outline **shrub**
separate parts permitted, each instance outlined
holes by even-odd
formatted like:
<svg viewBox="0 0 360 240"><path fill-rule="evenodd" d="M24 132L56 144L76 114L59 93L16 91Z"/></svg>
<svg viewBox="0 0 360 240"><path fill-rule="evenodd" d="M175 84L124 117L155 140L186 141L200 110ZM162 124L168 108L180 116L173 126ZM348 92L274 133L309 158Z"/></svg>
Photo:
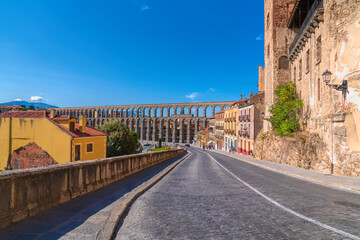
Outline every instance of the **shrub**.
<svg viewBox="0 0 360 240"><path fill-rule="evenodd" d="M118 120L113 120L109 122L105 122L102 126L97 126L96 128L108 134L107 139L107 143L106 147L107 153L107 157L126 155L131 154L138 153L140 147L139 138L138 134L127 129L125 125Z"/></svg>
<svg viewBox="0 0 360 240"><path fill-rule="evenodd" d="M300 126L299 119L299 115L303 107L303 103L301 99L297 98L296 93L296 85L293 83L289 83L284 85L279 85L275 91L275 95L277 96L277 102L271 106L270 112L272 116L269 120L272 124L274 131L280 136L292 136L294 132L298 131Z"/></svg>

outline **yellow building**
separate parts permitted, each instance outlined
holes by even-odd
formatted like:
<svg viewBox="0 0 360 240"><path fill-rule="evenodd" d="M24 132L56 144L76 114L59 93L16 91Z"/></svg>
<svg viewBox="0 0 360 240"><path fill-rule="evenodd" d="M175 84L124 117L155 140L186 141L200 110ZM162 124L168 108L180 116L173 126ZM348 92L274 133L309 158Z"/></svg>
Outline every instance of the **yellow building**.
<svg viewBox="0 0 360 240"><path fill-rule="evenodd" d="M86 120L84 116L78 119L67 116L55 116L46 111L12 111L0 114L0 170L4 170L9 166L10 169L32 167L36 167L49 165L49 162L58 163L64 163L82 160L92 160L106 157L106 140L107 134L95 129L86 126ZM25 162L29 160L31 164Z"/></svg>
<svg viewBox="0 0 360 240"><path fill-rule="evenodd" d="M237 101L228 108L225 109L224 118L224 142L225 148L224 150L228 151L230 150L237 151L237 144L238 146L237 139L237 121L238 107L238 103L241 101Z"/></svg>

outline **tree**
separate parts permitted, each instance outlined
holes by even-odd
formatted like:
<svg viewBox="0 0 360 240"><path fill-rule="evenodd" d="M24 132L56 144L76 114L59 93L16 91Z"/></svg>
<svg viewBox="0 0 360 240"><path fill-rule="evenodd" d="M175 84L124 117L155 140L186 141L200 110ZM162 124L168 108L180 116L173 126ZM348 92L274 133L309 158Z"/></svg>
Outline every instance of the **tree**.
<svg viewBox="0 0 360 240"><path fill-rule="evenodd" d="M24 104L21 105L22 108L26 108Z"/></svg>
<svg viewBox="0 0 360 240"><path fill-rule="evenodd" d="M162 139L160 137L158 140L158 148L161 148L162 146Z"/></svg>
<svg viewBox="0 0 360 240"><path fill-rule="evenodd" d="M105 122L102 126L96 126L97 129L104 132L108 134L107 139L107 143L106 147L107 153L107 157L111 157L131 154L138 153L138 149L140 148L139 137L136 132L132 132L128 129L127 129L125 125L118 120L113 120L109 122Z"/></svg>
<svg viewBox="0 0 360 240"><path fill-rule="evenodd" d="M30 105L29 108L30 109L32 110L35 109L34 105Z"/></svg>
<svg viewBox="0 0 360 240"><path fill-rule="evenodd" d="M279 85L275 91L275 95L277 96L277 100L275 104L271 106L270 112L273 116L268 120L272 123L274 131L280 136L292 136L294 132L298 131L300 126L299 119L299 115L303 107L303 103L301 99L297 98L296 93L296 85L293 83L287 83L289 84Z"/></svg>

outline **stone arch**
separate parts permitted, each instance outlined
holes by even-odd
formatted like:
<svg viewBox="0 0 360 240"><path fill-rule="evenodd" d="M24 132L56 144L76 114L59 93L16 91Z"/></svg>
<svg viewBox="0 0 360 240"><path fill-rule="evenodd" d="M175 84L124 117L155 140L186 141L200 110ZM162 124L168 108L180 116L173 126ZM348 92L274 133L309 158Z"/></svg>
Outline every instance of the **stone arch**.
<svg viewBox="0 0 360 240"><path fill-rule="evenodd" d="M279 59L279 66L278 64L279 69L285 69L285 70L289 68L289 61L287 56L281 56Z"/></svg>
<svg viewBox="0 0 360 240"><path fill-rule="evenodd" d="M200 117L205 117L204 114L204 107L203 106L199 106L197 109L197 116Z"/></svg>
<svg viewBox="0 0 360 240"><path fill-rule="evenodd" d="M144 110L144 116L142 117L149 117L149 109L146 107Z"/></svg>
<svg viewBox="0 0 360 240"><path fill-rule="evenodd" d="M212 107L210 106L206 106L205 109L205 113L204 117L212 117Z"/></svg>
<svg viewBox="0 0 360 240"><path fill-rule="evenodd" d="M221 107L217 105L218 106L214 106L214 112L216 116L216 112L217 114L220 110L221 112Z"/></svg>
<svg viewBox="0 0 360 240"><path fill-rule="evenodd" d="M189 106L188 108L187 106L183 108L183 113L186 114L190 114Z"/></svg>
<svg viewBox="0 0 360 240"><path fill-rule="evenodd" d="M168 111L168 117L170 117L175 114L175 108L174 107L170 107Z"/></svg>
<svg viewBox="0 0 360 240"><path fill-rule="evenodd" d="M150 117L155 117L155 110L152 106L152 108L150 108Z"/></svg>
<svg viewBox="0 0 360 240"><path fill-rule="evenodd" d="M182 110L182 108L180 107L176 107L176 113L177 115L181 114Z"/></svg>
<svg viewBox="0 0 360 240"><path fill-rule="evenodd" d="M222 110L229 108L228 107L228 105L224 105L223 107L222 105Z"/></svg>
<svg viewBox="0 0 360 240"><path fill-rule="evenodd" d="M195 117L197 117L196 113L197 115L197 108L195 106L191 106L189 110L190 110L190 114L191 114Z"/></svg>
<svg viewBox="0 0 360 240"><path fill-rule="evenodd" d="M156 108L155 115L155 117L161 117L161 110L158 106L158 108Z"/></svg>
<svg viewBox="0 0 360 240"><path fill-rule="evenodd" d="M134 108L132 110L132 117L137 117L137 110L138 109Z"/></svg>
<svg viewBox="0 0 360 240"><path fill-rule="evenodd" d="M168 109L169 108L165 107L163 108L162 109L162 116L164 117L168 117Z"/></svg>

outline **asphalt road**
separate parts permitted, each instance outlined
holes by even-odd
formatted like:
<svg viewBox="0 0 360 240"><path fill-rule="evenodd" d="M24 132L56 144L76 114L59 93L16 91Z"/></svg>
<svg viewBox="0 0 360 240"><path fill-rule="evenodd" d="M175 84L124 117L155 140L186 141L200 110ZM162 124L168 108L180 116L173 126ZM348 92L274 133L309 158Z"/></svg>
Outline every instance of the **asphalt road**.
<svg viewBox="0 0 360 240"><path fill-rule="evenodd" d="M223 155L191 148L194 154L179 165L159 182L141 196L135 201L122 221L117 232L116 239L360 239L360 194L347 192L301 180L267 170Z"/></svg>

